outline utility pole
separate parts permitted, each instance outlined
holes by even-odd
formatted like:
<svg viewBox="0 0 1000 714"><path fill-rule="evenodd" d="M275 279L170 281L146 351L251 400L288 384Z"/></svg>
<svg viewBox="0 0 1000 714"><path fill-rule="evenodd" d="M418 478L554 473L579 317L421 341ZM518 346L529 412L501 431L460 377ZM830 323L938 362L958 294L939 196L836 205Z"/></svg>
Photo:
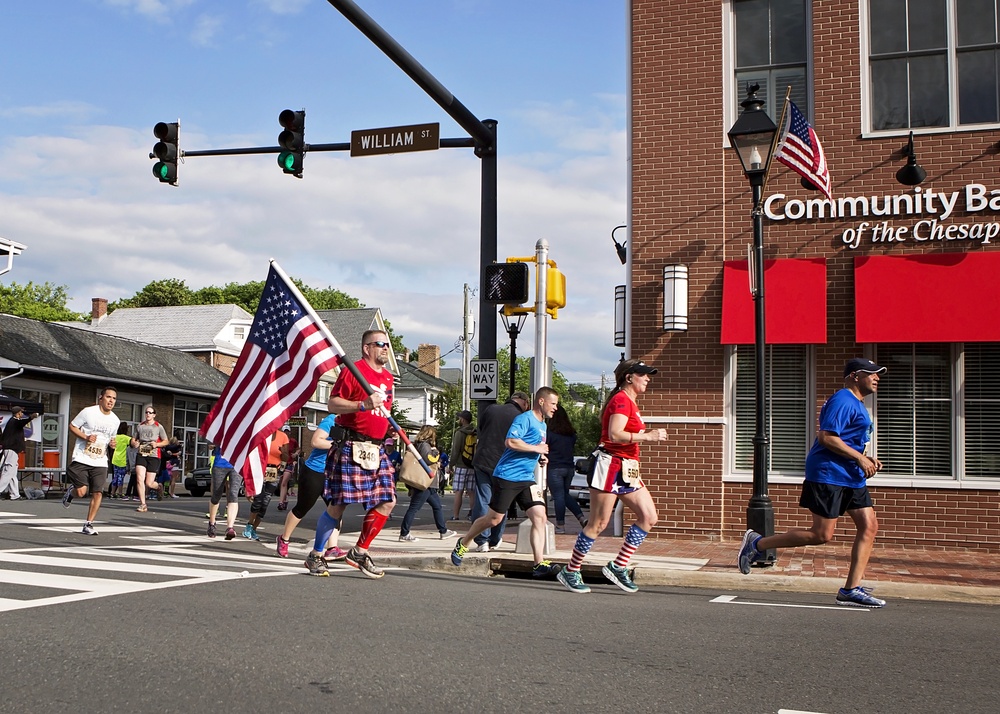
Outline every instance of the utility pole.
<svg viewBox="0 0 1000 714"><path fill-rule="evenodd" d="M469 410L471 398L470 390L471 386L469 379L471 352L471 342L470 305L469 301L470 289L469 285L466 283L463 288L464 303L463 314L463 348L462 391L462 410Z"/></svg>

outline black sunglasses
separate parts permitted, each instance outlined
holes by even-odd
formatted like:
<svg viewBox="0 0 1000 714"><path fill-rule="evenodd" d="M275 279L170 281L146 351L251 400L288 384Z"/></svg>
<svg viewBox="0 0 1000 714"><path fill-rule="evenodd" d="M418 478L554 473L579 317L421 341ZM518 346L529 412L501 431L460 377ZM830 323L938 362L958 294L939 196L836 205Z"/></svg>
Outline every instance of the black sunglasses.
<svg viewBox="0 0 1000 714"><path fill-rule="evenodd" d="M370 345L374 345L378 347L379 348L385 348L389 346L390 344L389 342L381 341L373 341L366 344Z"/></svg>

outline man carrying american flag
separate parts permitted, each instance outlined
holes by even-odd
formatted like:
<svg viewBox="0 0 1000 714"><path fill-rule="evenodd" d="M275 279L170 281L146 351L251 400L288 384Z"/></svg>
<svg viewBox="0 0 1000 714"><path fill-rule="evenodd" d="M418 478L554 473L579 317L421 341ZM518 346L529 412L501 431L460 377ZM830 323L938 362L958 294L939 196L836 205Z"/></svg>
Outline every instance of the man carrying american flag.
<svg viewBox="0 0 1000 714"><path fill-rule="evenodd" d="M350 549L345 559L347 564L358 569L368 578L381 578L385 572L374 564L368 552L369 546L384 526L395 504L394 471L388 460L384 444L390 421L383 414L391 407L394 382L392 373L385 366L389 360L391 345L385 332L370 329L362 335L361 345L363 358L354 364L360 374L374 389L369 394L350 370L345 369L340 373L329 398L328 411L337 415L336 422L345 430L345 439L332 447L327 460L325 498L329 507L318 519L314 547L307 556L305 566L312 575L328 576L327 565L322 555L332 532L339 527L344 510L349 503L362 503L367 511L356 546Z"/></svg>

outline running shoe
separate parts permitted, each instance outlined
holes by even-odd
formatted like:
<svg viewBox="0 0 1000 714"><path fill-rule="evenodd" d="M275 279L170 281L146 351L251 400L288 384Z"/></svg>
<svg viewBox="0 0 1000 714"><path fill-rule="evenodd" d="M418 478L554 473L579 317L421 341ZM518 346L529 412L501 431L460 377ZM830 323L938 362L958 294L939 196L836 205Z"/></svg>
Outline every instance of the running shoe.
<svg viewBox="0 0 1000 714"><path fill-rule="evenodd" d="M257 541L259 537L254 526L248 523L245 528L242 534L244 538Z"/></svg>
<svg viewBox="0 0 1000 714"><path fill-rule="evenodd" d="M227 541L232 540L236 537L235 529L230 527L226 531L225 538Z"/></svg>
<svg viewBox="0 0 1000 714"><path fill-rule="evenodd" d="M464 545L460 539L456 544L456 545L450 556L452 564L456 566L461 566L465 555L469 552L468 547Z"/></svg>
<svg viewBox="0 0 1000 714"><path fill-rule="evenodd" d="M565 586L570 592L579 593L589 593L592 589L584 583L580 571L569 571L564 567L556 576L557 580Z"/></svg>
<svg viewBox="0 0 1000 714"><path fill-rule="evenodd" d="M85 535L98 535L98 532L91 522L86 522L83 527L81 532Z"/></svg>
<svg viewBox="0 0 1000 714"><path fill-rule="evenodd" d="M628 573L627 568L616 566L613 562L609 562L606 566L602 567L602 573L610 582L626 592L631 593L637 592L639 588L634 583Z"/></svg>
<svg viewBox="0 0 1000 714"><path fill-rule="evenodd" d="M541 579L551 577L556 572L557 568L554 567L551 562L547 560L543 560L543 561L533 566L532 573L532 578Z"/></svg>
<svg viewBox="0 0 1000 714"><path fill-rule="evenodd" d="M752 565L761 555L755 546L762 536L751 529L746 531L741 543L740 549L738 555L738 565L741 573L745 575L750 573Z"/></svg>
<svg viewBox="0 0 1000 714"><path fill-rule="evenodd" d="M289 547L289 541L283 539L281 535L278 535L276 539L276 548L277 556L284 558L288 557Z"/></svg>
<svg viewBox="0 0 1000 714"><path fill-rule="evenodd" d="M303 565L309 570L310 575L319 576L329 576L326 560L317 553L311 551L308 555Z"/></svg>
<svg viewBox="0 0 1000 714"><path fill-rule="evenodd" d="M414 543L420 540L411 534L407 534L405 535L400 535L398 540L402 542L407 542Z"/></svg>
<svg viewBox="0 0 1000 714"><path fill-rule="evenodd" d="M64 508L68 508L73 499L73 488L68 488L65 493L62 499L62 504Z"/></svg>
<svg viewBox="0 0 1000 714"><path fill-rule="evenodd" d="M340 561L345 559L349 552L342 549L337 546L332 547L327 549L323 556L326 561Z"/></svg>
<svg viewBox="0 0 1000 714"><path fill-rule="evenodd" d="M439 535L441 540L455 537L459 534L455 531L449 529Z"/></svg>
<svg viewBox="0 0 1000 714"><path fill-rule="evenodd" d="M207 536L210 538L215 538L217 534L217 528L215 523L209 523L207 529Z"/></svg>
<svg viewBox="0 0 1000 714"><path fill-rule="evenodd" d="M287 502L279 502L277 506L277 510L280 511L285 511L287 508Z"/></svg>
<svg viewBox="0 0 1000 714"><path fill-rule="evenodd" d="M886 601L870 596L871 588L859 587L848 590L841 588L838 592L836 599L837 604L846 606L863 607L880 608L886 605Z"/></svg>
<svg viewBox="0 0 1000 714"><path fill-rule="evenodd" d="M373 579L377 579L383 577L384 573L382 569L375 565L370 556L367 552L362 552L356 547L350 550L345 558L345 562L352 567L356 568L362 572L365 576Z"/></svg>
<svg viewBox="0 0 1000 714"><path fill-rule="evenodd" d="M490 551L491 549L488 543L484 542L484 543L479 544L474 548L474 552L478 552L485 553Z"/></svg>

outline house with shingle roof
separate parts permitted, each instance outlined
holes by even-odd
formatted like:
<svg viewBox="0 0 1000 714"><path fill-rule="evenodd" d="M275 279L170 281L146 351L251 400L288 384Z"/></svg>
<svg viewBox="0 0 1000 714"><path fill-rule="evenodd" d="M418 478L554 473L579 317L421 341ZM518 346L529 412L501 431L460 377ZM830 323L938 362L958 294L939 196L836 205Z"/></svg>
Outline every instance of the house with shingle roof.
<svg viewBox="0 0 1000 714"><path fill-rule="evenodd" d="M30 444L26 453L25 470L63 472L73 444L67 423L83 408L94 404L101 388L109 384L119 390L115 412L124 422L135 423L141 419L143 407L151 403L168 433L178 437L182 442L185 471L207 463L207 450L197 431L210 407L220 395L227 381L226 375L190 354L175 349L62 324L0 314L0 380L6 393L43 403L41 440Z"/></svg>

